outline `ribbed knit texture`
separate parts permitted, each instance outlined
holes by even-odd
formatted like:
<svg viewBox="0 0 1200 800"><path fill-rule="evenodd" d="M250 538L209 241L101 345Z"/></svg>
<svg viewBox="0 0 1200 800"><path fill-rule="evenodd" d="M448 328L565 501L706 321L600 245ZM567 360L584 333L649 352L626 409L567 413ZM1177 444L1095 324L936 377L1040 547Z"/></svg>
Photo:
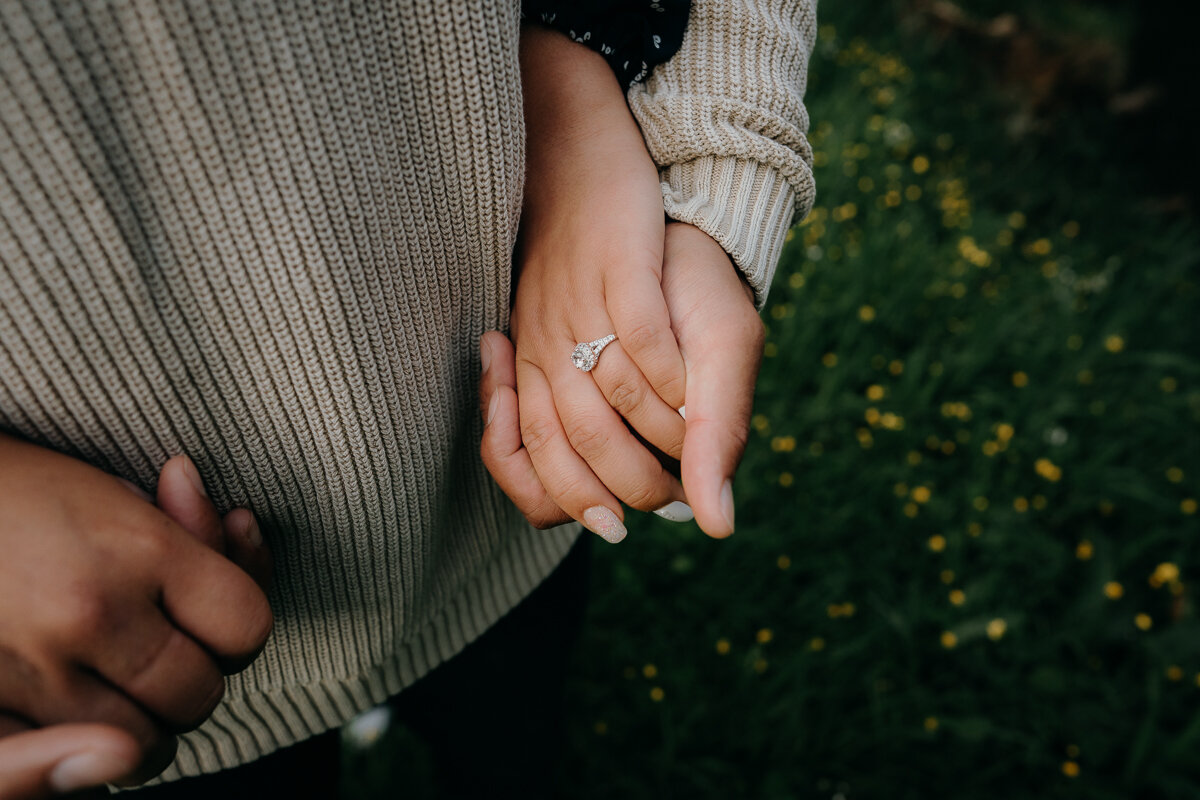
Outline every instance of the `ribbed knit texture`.
<svg viewBox="0 0 1200 800"><path fill-rule="evenodd" d="M671 60L655 69L647 82L633 85L628 93L629 103L660 169L666 212L674 219L696 225L719 242L745 274L762 308L791 222L807 215L815 198L811 149L807 141L808 117L803 104L808 62L816 36L816 0L694 0L680 51Z"/></svg>
<svg viewBox="0 0 1200 800"><path fill-rule="evenodd" d="M285 9L250 0L13 0L0 3L0 427L150 487L166 458L183 451L194 459L220 511L246 505L259 516L276 559L275 632L261 658L230 682L226 699L207 724L185 736L167 779L234 766L341 723L406 686L469 643L535 587L565 555L579 528L533 531L494 485L478 459L477 339L485 330L507 327L511 272L524 172L516 0L453 4L292 0ZM678 83L687 101L672 105L661 81L637 106L652 150L663 165L673 215L704 197L722 212L701 213L756 281L768 274L807 168L786 149L802 144L796 82L747 97L734 109L720 91L709 103L694 91L727 85L722 74L747 42L703 26L735 5L697 3L684 51L663 69L682 76L699 69L700 83ZM803 68L806 41L773 9L774 45L754 54L753 81L772 81ZM750 102L784 102L785 119ZM727 60L714 60L709 47L730 47Z"/></svg>

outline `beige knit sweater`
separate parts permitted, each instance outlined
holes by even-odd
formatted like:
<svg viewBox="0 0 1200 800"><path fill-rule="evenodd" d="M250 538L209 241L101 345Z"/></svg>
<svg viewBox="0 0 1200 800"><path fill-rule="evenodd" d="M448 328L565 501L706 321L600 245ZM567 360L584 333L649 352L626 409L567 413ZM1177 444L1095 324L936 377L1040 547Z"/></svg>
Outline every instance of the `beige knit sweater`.
<svg viewBox="0 0 1200 800"><path fill-rule="evenodd" d="M579 529L532 530L491 481L478 458L477 337L508 322L512 249L522 197L524 136L518 60L519 2L160 0L7 0L0 4L0 427L149 486L167 457L184 451L194 459L220 510L246 505L260 517L276 559L275 634L254 666L230 680L226 699L207 724L185 737L167 778L228 768L332 727L400 690L465 646L531 591L564 556ZM667 213L698 225L723 243L763 297L790 222L813 198L802 96L815 23L812 0L696 0L681 51L628 97L661 171Z"/></svg>

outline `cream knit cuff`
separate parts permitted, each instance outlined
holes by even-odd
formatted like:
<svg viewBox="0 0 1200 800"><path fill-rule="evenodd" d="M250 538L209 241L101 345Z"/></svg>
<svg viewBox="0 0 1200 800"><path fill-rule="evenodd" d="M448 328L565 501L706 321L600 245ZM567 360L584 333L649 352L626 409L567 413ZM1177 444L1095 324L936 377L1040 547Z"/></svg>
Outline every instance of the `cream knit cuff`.
<svg viewBox="0 0 1200 800"><path fill-rule="evenodd" d="M795 189L777 169L753 160L737 157L707 156L665 167L660 172L665 211L673 219L695 225L719 242L743 273L754 290L757 308L762 309L794 215L799 210L806 214L812 202L811 197L802 198L804 207L798 210Z"/></svg>

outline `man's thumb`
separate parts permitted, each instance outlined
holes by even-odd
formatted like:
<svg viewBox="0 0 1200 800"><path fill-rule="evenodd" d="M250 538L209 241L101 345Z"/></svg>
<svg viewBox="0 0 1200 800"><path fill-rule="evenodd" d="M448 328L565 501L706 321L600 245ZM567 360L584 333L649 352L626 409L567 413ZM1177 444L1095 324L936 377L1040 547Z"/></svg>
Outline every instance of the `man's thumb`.
<svg viewBox="0 0 1200 800"><path fill-rule="evenodd" d="M8 735L0 740L0 800L36 800L91 788L118 781L136 768L139 757L138 747L132 736L117 728L95 724L65 724ZM108 795L106 790L101 790L100 796Z"/></svg>

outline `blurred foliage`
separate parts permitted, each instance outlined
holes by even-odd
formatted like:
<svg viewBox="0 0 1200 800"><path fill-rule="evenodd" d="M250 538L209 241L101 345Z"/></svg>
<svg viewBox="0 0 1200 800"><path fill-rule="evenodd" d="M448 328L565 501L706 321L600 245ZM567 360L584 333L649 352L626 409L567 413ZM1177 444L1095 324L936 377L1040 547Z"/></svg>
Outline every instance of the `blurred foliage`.
<svg viewBox="0 0 1200 800"><path fill-rule="evenodd" d="M819 205L791 234L764 317L768 333L751 443L736 483L738 533L725 542L708 541L697 529L639 517L619 547L597 547L593 603L571 690L572 728L567 796L583 798L1178 798L1200 796L1200 638L1193 587L1200 578L1200 436L1198 244L1194 219L1168 216L1130 190L1140 180L1104 107L1075 107L1035 133L1007 123L1022 110L969 36L939 35L926 24L902 24L875 4L826 4L808 88ZM1057 30L1119 33L1123 6L1037 4ZM378 768L404 786L407 767Z"/></svg>

